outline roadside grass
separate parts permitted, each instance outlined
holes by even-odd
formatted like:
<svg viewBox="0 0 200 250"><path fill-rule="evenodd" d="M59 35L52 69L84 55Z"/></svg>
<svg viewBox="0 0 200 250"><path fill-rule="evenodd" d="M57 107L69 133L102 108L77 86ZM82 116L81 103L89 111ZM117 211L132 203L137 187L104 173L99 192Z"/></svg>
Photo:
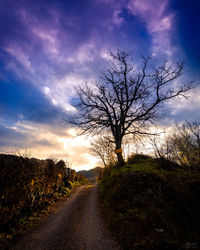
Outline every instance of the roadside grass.
<svg viewBox="0 0 200 250"><path fill-rule="evenodd" d="M34 211L30 214L29 212L23 211L24 212L19 215L21 217L16 221L18 222L8 226L7 230L4 230L4 232L0 233L0 249L5 249L3 250L9 249L18 241L19 237L21 237L29 230L34 226L38 224L39 222L58 208L58 207L65 199L80 186L86 184L84 181L68 181L69 187L63 187L58 191L60 192L56 192L51 196L46 198L44 202Z"/></svg>
<svg viewBox="0 0 200 250"><path fill-rule="evenodd" d="M108 223L108 226L119 243L122 249L187 249L200 247L200 173L193 170L182 169L178 166L168 161L163 161L146 156L140 155L135 155L128 161L124 167L120 168L113 167L105 169L99 184L99 197L102 210Z"/></svg>

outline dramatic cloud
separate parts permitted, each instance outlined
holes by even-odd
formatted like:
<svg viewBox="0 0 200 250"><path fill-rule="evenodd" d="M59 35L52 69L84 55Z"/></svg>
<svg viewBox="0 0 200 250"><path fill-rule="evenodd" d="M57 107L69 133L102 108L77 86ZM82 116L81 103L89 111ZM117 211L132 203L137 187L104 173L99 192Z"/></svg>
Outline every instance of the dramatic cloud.
<svg viewBox="0 0 200 250"><path fill-rule="evenodd" d="M66 152L77 169L93 167L96 161L88 155L88 150L90 138L74 137L70 126L63 123L63 119L75 111L72 105L75 99L73 87L86 81L92 84L98 77L100 71L106 68L108 58L106 51L110 49L114 50L119 49L133 52L135 64L137 65L141 54L150 55L158 61L167 59L173 61L184 59L189 66L188 79L193 78L198 80L200 76L198 64L199 60L198 48L200 39L198 30L199 18L198 10L199 4L184 0L179 3L174 0L151 0L131 0L119 1L115 0L53 1L46 0L42 1L37 0L23 1L1 0L0 5L0 28L1 32L0 41L0 143L0 152L10 152L17 143L21 149L29 148L34 156L44 158L52 156L57 158L66 157ZM175 103L170 103L161 123L169 125L183 119L200 119L198 110L200 90L191 92L191 100Z"/></svg>
<svg viewBox="0 0 200 250"><path fill-rule="evenodd" d="M171 36L173 35L174 36L173 30L174 24L174 15L176 15L172 12L167 11L168 4L168 0L159 1L159 0L150 1L146 0L130 0L128 4L127 3L127 7L132 14L142 19L144 22L150 35L152 36L152 45L151 52L152 50L152 55L157 55L161 53L164 53L169 56L173 53L173 49L171 45Z"/></svg>

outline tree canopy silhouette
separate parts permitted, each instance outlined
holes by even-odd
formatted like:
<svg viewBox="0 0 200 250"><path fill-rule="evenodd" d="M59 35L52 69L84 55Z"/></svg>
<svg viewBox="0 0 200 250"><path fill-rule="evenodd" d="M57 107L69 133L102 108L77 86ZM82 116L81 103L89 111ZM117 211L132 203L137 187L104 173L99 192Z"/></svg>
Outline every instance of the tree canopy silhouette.
<svg viewBox="0 0 200 250"><path fill-rule="evenodd" d="M148 133L146 129L158 116L160 107L167 101L177 97L185 97L184 93L192 88L192 81L175 88L172 84L183 74L183 63L179 62L174 65L168 62L152 67L150 66L151 57L142 57L142 65L140 69L132 63L130 53L118 50L117 52L109 52L110 59L108 67L105 71L101 73L100 82L97 81L93 86L86 83L77 88L78 101L74 106L78 112L77 116L66 121L81 128L84 133L98 133L107 131L111 133L115 144L115 151L117 155L119 166L123 166L124 162L121 148L124 136L131 134L144 134Z"/></svg>

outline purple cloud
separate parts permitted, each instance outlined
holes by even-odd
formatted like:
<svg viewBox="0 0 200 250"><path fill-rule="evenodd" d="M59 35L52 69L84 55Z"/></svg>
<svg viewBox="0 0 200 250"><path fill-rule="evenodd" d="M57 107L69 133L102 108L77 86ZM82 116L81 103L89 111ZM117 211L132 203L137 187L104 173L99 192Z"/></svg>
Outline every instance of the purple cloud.
<svg viewBox="0 0 200 250"><path fill-rule="evenodd" d="M134 52L134 61L137 65L140 54L155 56L155 60L164 59L172 60L188 59L184 53L184 49L180 43L177 30L179 14L172 6L173 0L154 1L142 0L127 0L123 1L109 0L51 1L47 0L41 1L35 0L23 1L1 0L0 5L0 28L1 32L0 41L0 58L1 62L0 81L0 111L2 115L0 122L5 127L15 127L17 123L19 127L19 133L34 134L33 127L37 127L40 132L40 136L30 143L39 145L39 142L48 145L42 135L43 134L59 146L59 151L64 148L60 141L63 137L67 137L64 124L59 123L67 112L73 111L70 101L74 96L74 85L87 81L91 84L98 78L99 72L107 66L107 58L106 51L110 49L119 49ZM182 116L184 112L175 105L171 105L169 117ZM187 107L197 107L199 103L197 96L193 93L194 99ZM18 124L30 125L29 129L24 127ZM12 130L5 130L9 134L16 132ZM75 158L75 145L72 154ZM191 69L194 69L191 61ZM21 137L20 141L26 140ZM88 147L83 145L84 150ZM188 108L184 105L184 110Z"/></svg>
<svg viewBox="0 0 200 250"><path fill-rule="evenodd" d="M127 7L132 14L139 17L140 18L144 21L147 29L149 33L152 37L152 45L151 52L152 50L152 55L157 55L161 53L165 54L169 57L171 57L174 48L172 47L171 42L171 36L175 34L173 33L174 21L174 15L176 15L172 12L169 12L168 9L169 1L167 0L160 1L158 0L151 1L145 0L130 0L127 5Z"/></svg>

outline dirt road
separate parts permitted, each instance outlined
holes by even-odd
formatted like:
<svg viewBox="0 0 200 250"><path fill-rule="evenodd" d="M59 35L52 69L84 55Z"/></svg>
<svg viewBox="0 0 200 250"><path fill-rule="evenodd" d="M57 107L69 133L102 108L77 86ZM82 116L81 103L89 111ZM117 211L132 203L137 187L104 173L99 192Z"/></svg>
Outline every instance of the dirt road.
<svg viewBox="0 0 200 250"><path fill-rule="evenodd" d="M42 223L35 228L31 233L23 238L14 249L33 250L53 250L57 249L76 250L111 250L118 249L114 242L107 231L99 214L97 199L97 187L96 185L92 187L83 186L76 190L68 200L62 204L62 206L52 215Z"/></svg>

